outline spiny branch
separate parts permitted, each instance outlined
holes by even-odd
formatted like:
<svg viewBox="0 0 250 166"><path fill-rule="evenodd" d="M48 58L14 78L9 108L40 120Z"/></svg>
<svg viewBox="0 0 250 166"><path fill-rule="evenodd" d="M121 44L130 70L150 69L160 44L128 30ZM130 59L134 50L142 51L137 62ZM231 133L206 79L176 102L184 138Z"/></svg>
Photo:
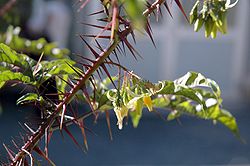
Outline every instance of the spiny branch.
<svg viewBox="0 0 250 166"><path fill-rule="evenodd" d="M69 103L76 93L86 84L87 80L91 77L93 73L99 69L99 68L109 56L118 46L118 45L121 40L120 38L116 37L114 37L113 43L104 51L103 51L92 65L77 82L71 90L69 94L65 96L63 100L59 103L54 111L48 117L44 122L43 121L34 134L29 137L27 142L22 146L20 151L16 154L10 165L15 166L21 163L26 156L28 151L30 153L36 146L38 142L42 139L47 128L51 128L50 127L56 119L61 111L65 105L69 104ZM148 17L156 8L165 2L165 0L156 0L152 5L143 12L144 17ZM119 34L123 36L123 37L127 37L133 30L131 26L128 27L128 28L124 30Z"/></svg>
<svg viewBox="0 0 250 166"><path fill-rule="evenodd" d="M156 9L158 8L156 7L159 7L163 2L164 4L165 0L156 0L152 5L143 12L143 15L146 17Z"/></svg>
<svg viewBox="0 0 250 166"><path fill-rule="evenodd" d="M21 149L25 149L25 150L30 152L35 146L43 136L45 130L49 125L50 127L62 109L64 105L67 105L77 92L77 91L81 89L81 87L85 85L86 82L90 77L99 67L104 61L112 52L116 47L118 43L118 41L114 41L106 51L101 53L100 57L97 60L95 64L93 64L92 68L91 68L85 73L84 77L82 77L72 89L69 94L69 95L64 98L62 102L58 105L55 111L41 124L37 130L29 139L26 143ZM12 163L11 162L11 166L14 166L18 164L18 163L23 157L27 155L27 154L25 151L21 150L15 157Z"/></svg>

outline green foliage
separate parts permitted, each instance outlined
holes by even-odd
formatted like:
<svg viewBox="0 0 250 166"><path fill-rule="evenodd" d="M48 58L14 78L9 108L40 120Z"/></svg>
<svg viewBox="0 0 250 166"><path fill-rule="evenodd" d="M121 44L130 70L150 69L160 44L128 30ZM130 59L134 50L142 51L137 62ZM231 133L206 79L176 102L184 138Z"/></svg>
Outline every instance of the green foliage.
<svg viewBox="0 0 250 166"><path fill-rule="evenodd" d="M123 87L119 90L115 89L108 90L106 93L105 89L102 94L106 94L108 99L105 104L102 100L100 110L104 105L108 105L103 108L108 108L112 107L117 112L123 112L128 108L134 127L137 127L140 119L142 116L142 110L146 107L151 112L150 106L172 110L167 117L168 120L172 120L177 118L184 114L210 120L218 121L231 130L235 135L239 136L239 133L235 119L228 111L221 109L222 100L220 94L221 94L219 86L212 80L205 77L199 73L193 72L188 72L186 75L174 81L161 81L155 84L142 80L139 78L132 75L131 79L125 78L123 83ZM119 124L121 128L122 120L127 114L123 113L119 114L116 113ZM98 100L96 100L96 105L100 104Z"/></svg>
<svg viewBox="0 0 250 166"><path fill-rule="evenodd" d="M26 76L19 72L13 72L9 70L4 70L6 71L0 71L0 88L8 81L17 81L22 82L26 84L32 84L31 79L30 81L30 77Z"/></svg>
<svg viewBox="0 0 250 166"><path fill-rule="evenodd" d="M64 76L69 76L69 75L73 76L76 74L74 68L73 70L71 66L69 66L75 64L75 62L69 59L57 59L59 60L44 61L40 62L39 65L38 69L36 71L36 77L43 80L42 82L53 76L61 75Z"/></svg>
<svg viewBox="0 0 250 166"><path fill-rule="evenodd" d="M10 2L10 0L1 0L0 3L0 8L1 8L8 3L12 4L9 7L9 10L1 17L0 15L0 20L1 24L0 28L0 32L5 31L9 25L19 26L25 23L31 14L31 8L32 0L17 0L14 2L11 0L13 2Z"/></svg>
<svg viewBox="0 0 250 166"><path fill-rule="evenodd" d="M138 54L128 38L130 34L135 41L135 30L144 31L147 33L154 44L149 18L153 12L157 21L161 10L161 5L165 6L169 14L172 16L167 1L161 0L157 0L154 2L142 0L102 0L103 11L93 13L90 15L105 14L104 18L97 19L99 22L106 23L106 26L101 25L85 24L89 26L101 29L101 33L94 35L80 35L95 59L90 59L82 56L83 62L79 62L83 69L76 67L77 62L72 60L68 57L69 51L66 49L60 49L53 43L49 43L43 39L31 41L19 36L20 28L10 26L6 32L0 35L0 89L6 84L13 85L20 83L32 87L30 92L24 95L17 100L17 105L32 104L40 108L43 122L39 126L35 132L25 123L26 128L32 132L22 149L13 157L11 151L5 147L11 159L11 165L27 165L26 160L27 154L33 163L33 151L37 152L43 158L53 165L47 154L48 142L51 137L52 131L59 129L64 130L72 139L79 147L79 145L76 140L67 128L68 125L74 124L78 125L81 130L83 136L86 149L88 149L84 123L84 119L91 115L95 115L96 121L99 113L105 113L110 135L112 137L108 110L113 110L117 118L117 125L120 130L123 126L123 119L129 116L134 127L138 126L144 110L151 112L157 112L159 108L167 113L166 120L174 120L180 116L185 115L215 122L219 122L225 126L237 136L239 137L239 132L235 118L227 111L222 108L222 101L220 89L216 82L196 72L189 72L182 77L173 81L165 80L154 83L149 82L142 79L125 68L120 63L117 53L125 52L125 46L136 59ZM218 30L223 34L227 32L226 14L228 9L235 5L229 5L230 0L204 0L200 11L200 1L197 1L190 13L190 23L194 25L194 30L197 31L204 25L205 29L205 36L215 38ZM78 100L90 103L89 104L91 111L78 116L78 111L72 109L71 103ZM118 76L112 77L109 73L106 64L118 67ZM94 37L96 42L97 49L91 45L83 37ZM99 38L108 40L108 45L104 50L98 40ZM179 0L173 0L186 18L187 18L181 3ZM45 151L42 151L38 146L43 137L45 137ZM118 62L114 62L110 56L113 52ZM101 74L105 72L108 77L107 79L101 79ZM30 53L40 58L38 61L31 58ZM80 2L78 3L83 3L80 8L84 7L89 1ZM43 60L44 56L49 56L53 60ZM110 31L110 35L101 35L106 31ZM96 72L100 78L100 80L95 77ZM120 74L123 69L124 74ZM57 97L51 97L52 94ZM70 114L67 110L71 110Z"/></svg>
<svg viewBox="0 0 250 166"><path fill-rule="evenodd" d="M190 13L190 24L194 24L194 31L199 31L204 24L205 30L205 37L207 37L216 38L217 34L217 31L221 32L222 34L226 34L227 32L227 19L226 14L227 16L228 9L232 8L237 2L235 4L231 5L229 4L231 0L204 0L202 4L201 4L200 0L197 0L192 9ZM202 9L199 11L200 7L200 5Z"/></svg>
<svg viewBox="0 0 250 166"><path fill-rule="evenodd" d="M25 75L32 77L32 68L36 63L35 61L26 55L17 53L9 47L2 43L0 43L0 58L1 66L4 67L12 67L9 65L13 65L12 68L15 66L21 69L23 69Z"/></svg>
<svg viewBox="0 0 250 166"><path fill-rule="evenodd" d="M4 43L11 47L11 48L15 48L15 50L19 52L23 52L27 54L32 54L38 56L39 56L43 53L46 57L47 56L54 58L67 58L69 54L70 53L68 49L61 49L57 47L56 43L49 43L43 38L41 38L37 40L30 40L20 37L19 34L21 30L20 27L17 27L9 26L6 32L2 34L0 34L0 43Z"/></svg>
<svg viewBox="0 0 250 166"><path fill-rule="evenodd" d="M34 65L35 64L34 60L33 60L27 56L23 54L19 54L8 46L2 43L0 43L1 62L4 62L15 65L16 66L23 68L29 68L29 67Z"/></svg>
<svg viewBox="0 0 250 166"><path fill-rule="evenodd" d="M42 97L35 93L28 93L24 95L18 99L16 103L18 104L16 105L22 105L24 104L37 102L40 103L44 102L44 99Z"/></svg>
<svg viewBox="0 0 250 166"><path fill-rule="evenodd" d="M144 8L146 2L144 1L146 0L124 0L126 1L122 0L125 2L120 2L125 4L125 7L129 17L132 21L134 27L139 29L143 28L146 20L145 19L141 13L143 13L143 12L145 8L145 6Z"/></svg>
<svg viewBox="0 0 250 166"><path fill-rule="evenodd" d="M11 49L10 47L0 42L0 83L1 87L6 83L10 81L16 81L31 85L38 89L41 84L45 81L54 76L60 76L66 79L66 82L69 76L73 78L77 78L76 71L80 69L71 66L76 63L68 58L67 58L48 61L44 60L38 62L28 56L24 54L20 54ZM57 85L61 91L65 90L62 88L66 88L65 83L59 82L59 80Z"/></svg>
<svg viewBox="0 0 250 166"><path fill-rule="evenodd" d="M145 107L150 111L155 111L152 107L164 108L171 111L166 119L171 120L178 118L183 114L189 115L204 119L208 119L217 121L223 124L231 130L234 134L238 135L238 129L235 119L230 113L225 110L221 109L221 105L222 101L220 88L213 80L206 78L199 73L193 72L188 72L186 75L174 81L161 81L155 84L143 80L137 76L129 73L124 77L122 85L120 89L109 89L110 79L105 79L98 83L98 80L95 80L97 86L93 86L94 95L90 95L90 99L84 99L85 101L89 100L94 105L96 110L106 111L112 109L115 111L120 129L122 128L122 119L130 114L134 127L137 127L141 118ZM31 85L38 89L41 84L52 76L60 76L64 79L57 79L57 86L63 93L67 85L67 81L69 77L74 78L78 77L77 73L84 72L77 68L72 66L76 63L69 59L62 59L37 62L26 55L17 53L4 44L0 44L1 53L0 56L0 60L1 64L7 64L25 69L31 73L26 75L22 73L13 71L1 65L0 85L3 86L6 82L15 80L16 81ZM40 103L44 101L39 94L29 93L20 98L17 102L17 104L31 103L36 102ZM114 81L118 79L117 77L110 78Z"/></svg>

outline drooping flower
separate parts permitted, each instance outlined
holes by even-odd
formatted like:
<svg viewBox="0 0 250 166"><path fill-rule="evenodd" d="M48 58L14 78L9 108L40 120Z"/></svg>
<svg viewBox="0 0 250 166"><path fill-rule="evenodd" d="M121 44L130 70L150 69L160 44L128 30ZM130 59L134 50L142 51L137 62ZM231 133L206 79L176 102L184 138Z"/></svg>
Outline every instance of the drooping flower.
<svg viewBox="0 0 250 166"><path fill-rule="evenodd" d="M125 118L128 114L128 108L127 107L123 105L124 106L119 107L119 106L114 108L114 111L116 115L118 121L117 122L118 128L121 130L123 126L123 122L124 116Z"/></svg>

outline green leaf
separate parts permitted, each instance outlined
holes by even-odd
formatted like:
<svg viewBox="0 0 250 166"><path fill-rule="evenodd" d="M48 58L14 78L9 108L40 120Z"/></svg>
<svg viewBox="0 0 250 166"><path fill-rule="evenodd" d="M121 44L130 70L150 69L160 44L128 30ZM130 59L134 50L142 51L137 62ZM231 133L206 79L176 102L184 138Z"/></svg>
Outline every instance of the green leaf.
<svg viewBox="0 0 250 166"><path fill-rule="evenodd" d="M75 62L69 59L57 59L59 60L46 61L42 61L41 64L42 65L41 69L43 70L44 74L50 76L55 75L72 74L76 74L76 73L69 64L74 66ZM75 68L78 70L81 70L77 68Z"/></svg>
<svg viewBox="0 0 250 166"><path fill-rule="evenodd" d="M0 72L0 88L8 81L18 81L22 82L26 84L34 84L34 82L32 82L30 77L26 76L19 72L13 72L9 70L5 70L7 71Z"/></svg>
<svg viewBox="0 0 250 166"><path fill-rule="evenodd" d="M217 83L214 81L210 79L203 76L202 74L194 72L189 72L180 78L174 81L176 87L180 86L186 89L189 88L195 90L199 88L207 88L211 90L215 96L215 97L220 98L221 92L219 87Z"/></svg>
<svg viewBox="0 0 250 166"><path fill-rule="evenodd" d="M186 114L187 114L198 117L199 118L213 120L215 120L221 123L229 129L238 137L239 137L239 132L235 118L227 111L219 108L221 107L217 104L214 105L208 108L203 111L198 109L197 105L195 105L188 101L184 101L179 104L176 105L175 109L181 113Z"/></svg>
<svg viewBox="0 0 250 166"><path fill-rule="evenodd" d="M67 75L62 75L61 78L57 77L55 77L56 81L56 86L59 93L64 93L66 90L67 83L64 81L68 81L69 76ZM63 97L63 95L59 95L59 99L62 99Z"/></svg>
<svg viewBox="0 0 250 166"><path fill-rule="evenodd" d="M143 103L142 99L140 99L136 100L133 104L134 104L134 107L132 111L130 111L130 116L132 120L132 123L134 128L138 127L139 122L142 116L143 104Z"/></svg>
<svg viewBox="0 0 250 166"><path fill-rule="evenodd" d="M158 95L156 99L153 100L154 107L159 107L168 108L174 110L168 116L168 120L172 120L178 117L182 114L186 114L200 118L205 119L215 120L221 123L231 130L234 134L238 136L239 134L235 118L228 112L220 108L221 102L222 102L220 89L216 82L210 79L203 76L202 74L194 72L188 72L188 73L172 82L170 81L164 81L160 82L163 87L156 93L162 95L160 96ZM162 103L166 98L168 104L165 105Z"/></svg>
<svg viewBox="0 0 250 166"><path fill-rule="evenodd" d="M4 62L8 64L14 64L12 65L17 66L24 70L24 74L30 76L32 76L32 69L31 69L36 63L35 61L26 55L22 54L20 54L16 53L16 52L6 45L2 43L0 43L0 62Z"/></svg>
<svg viewBox="0 0 250 166"><path fill-rule="evenodd" d="M105 93L101 95L98 101L99 101L98 104L98 109L102 110L104 107L102 106L106 105L106 104L109 100L106 93ZM105 109L104 111L106 111Z"/></svg>
<svg viewBox="0 0 250 166"><path fill-rule="evenodd" d="M190 13L190 17L189 18L190 24L196 23L195 22L198 18L198 11L199 3L201 2L197 1L196 2L193 7Z"/></svg>
<svg viewBox="0 0 250 166"><path fill-rule="evenodd" d="M0 72L7 71L5 70L10 70L10 65L8 65L5 63L6 64L0 63Z"/></svg>
<svg viewBox="0 0 250 166"><path fill-rule="evenodd" d="M167 120L170 121L175 119L181 116L181 113L179 111L175 110L171 111L168 115Z"/></svg>
<svg viewBox="0 0 250 166"><path fill-rule="evenodd" d="M158 94L173 94L175 89L175 86L173 81L162 81L158 83L163 87L160 88L162 89L158 91Z"/></svg>
<svg viewBox="0 0 250 166"><path fill-rule="evenodd" d="M18 104L16 105L20 105L28 103L41 102L43 102L44 101L42 97L43 96L38 96L38 94L32 93L28 93L24 95L18 99L16 103Z"/></svg>
<svg viewBox="0 0 250 166"><path fill-rule="evenodd" d="M202 96L199 91L194 88L201 86L205 87L209 87L210 86L206 84L206 78L200 74L194 72L190 72L188 73L182 77L174 81L165 81L161 82L161 83L163 87L156 93L158 94L167 95L171 94L172 95L177 95L185 97L197 102L198 103L204 105L203 97Z"/></svg>
<svg viewBox="0 0 250 166"><path fill-rule="evenodd" d="M163 97L158 97L152 100L153 105L154 107L163 108L169 105L170 104L170 100L166 97L162 96Z"/></svg>
<svg viewBox="0 0 250 166"><path fill-rule="evenodd" d="M57 59L59 60L45 61L40 62L39 67L35 75L36 79L39 80L38 83L39 84L43 83L45 81L51 77L54 76L66 77L65 78L70 76L74 78L78 78L79 77L78 73L82 73L82 71L78 68L72 66L76 63L75 62L69 59ZM61 87L59 88L62 88L66 86L65 82L63 81L61 83L59 81ZM58 79L57 80L58 82Z"/></svg>
<svg viewBox="0 0 250 166"><path fill-rule="evenodd" d="M199 0L197 0L190 13L190 23L195 25L194 26L194 31L199 31L199 30L203 25L204 23L205 31L205 37L207 37L211 36L212 38L216 38L217 32L217 30L221 32L222 34L226 34L227 32L227 14L228 10L232 7L227 3L229 2L230 4L230 0L228 1L224 0L220 1L204 1L203 4L201 11L197 11L197 5L199 2ZM236 2L231 6L233 7L238 2Z"/></svg>
<svg viewBox="0 0 250 166"><path fill-rule="evenodd" d="M213 27L214 23L215 24L212 19L211 16L209 16L206 21L205 24L205 37L207 37L207 39L210 35L212 31Z"/></svg>
<svg viewBox="0 0 250 166"><path fill-rule="evenodd" d="M200 15L196 21L195 20L194 27L194 31L197 32L200 30L203 25L204 21Z"/></svg>
<svg viewBox="0 0 250 166"><path fill-rule="evenodd" d="M221 111L220 109L220 113L217 117L216 120L217 120L221 123L227 127L238 137L240 137L239 130L237 125L236 120L231 114L231 113L227 111L222 109Z"/></svg>

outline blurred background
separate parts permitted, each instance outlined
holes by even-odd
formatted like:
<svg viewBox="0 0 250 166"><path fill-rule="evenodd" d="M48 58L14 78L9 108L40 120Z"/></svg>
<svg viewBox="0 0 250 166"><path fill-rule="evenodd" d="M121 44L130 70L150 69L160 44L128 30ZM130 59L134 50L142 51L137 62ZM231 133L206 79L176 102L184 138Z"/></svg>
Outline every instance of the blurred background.
<svg viewBox="0 0 250 166"><path fill-rule="evenodd" d="M220 124L214 125L210 122L187 117L181 117L180 122L172 121L167 123L153 114L146 114L142 119L137 129L133 129L130 122L123 130L118 131L114 115L111 120L114 140L110 141L104 116L100 118L97 124L93 124L93 118L88 118L87 125L94 133L87 133L89 144L89 151L86 155L78 148L74 144L66 134L63 139L59 132L54 135L50 147L50 157L58 165L118 165L250 165L250 134L249 130L250 124L250 64L250 2L246 0L240 0L236 6L229 11L228 20L228 35L220 35L215 39L205 39L203 31L197 33L193 31L193 27L189 25L174 3L172 7L173 19L164 11L164 17L157 22L151 19L154 38L157 48L155 48L148 37L139 35L136 47L143 57L136 62L132 56L122 56L120 60L122 64L144 78L153 82L160 80L175 79L185 74L189 71L197 71L214 80L220 85L224 102L224 107L230 111L236 117L242 137L246 141L246 145L242 143ZM75 5L76 1L60 0L20 0L16 3L14 12L21 17L13 23L21 26L23 36L34 40L44 35L47 40L57 42L60 47L67 47L74 53L85 55L84 45L78 35L93 32L80 22L94 22L93 18L86 16L94 10L101 9L99 4L89 3L84 10L77 12L79 6ZM32 117L32 111L15 106L15 101L19 96L10 87L0 91L0 143L10 144L12 138L16 138L22 130L19 124ZM195 1L183 1L184 8L188 14ZM72 133L82 143L82 137L79 129L72 127ZM0 158L4 158L5 152L4 148L0 145ZM6 28L3 23L0 28L1 32ZM0 6L4 4L5 0L0 0Z"/></svg>

